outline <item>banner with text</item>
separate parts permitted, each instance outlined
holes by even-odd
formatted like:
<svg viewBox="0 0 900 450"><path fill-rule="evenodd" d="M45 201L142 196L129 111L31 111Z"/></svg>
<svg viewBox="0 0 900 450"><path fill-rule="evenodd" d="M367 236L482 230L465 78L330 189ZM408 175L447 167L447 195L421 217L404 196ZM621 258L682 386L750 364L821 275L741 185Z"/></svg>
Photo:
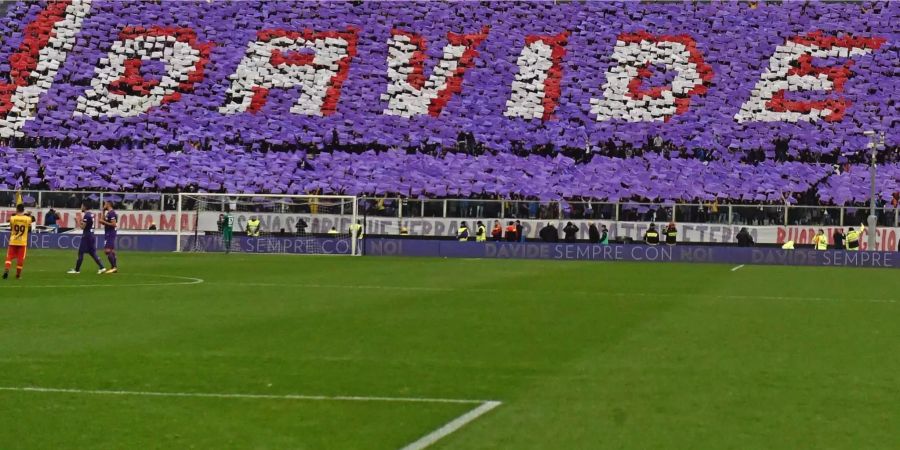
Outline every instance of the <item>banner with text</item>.
<svg viewBox="0 0 900 450"><path fill-rule="evenodd" d="M741 248L737 247L624 245L618 244L606 245L575 243L516 243L494 242L483 243L427 240L369 239L366 243L366 256L411 256L477 258L613 261L742 264L890 268L900 268L900 252L854 252L842 250L819 251L808 249L784 250L777 248Z"/></svg>
<svg viewBox="0 0 900 450"><path fill-rule="evenodd" d="M757 244L782 244L791 239L798 245L811 245L813 237L818 229L823 228L832 246L834 229L841 228L846 232L849 227L795 226L750 226L719 224L678 223L679 241L686 243L715 243L730 244L736 242L735 237L741 228L746 228ZM262 231L272 233L296 233L301 219L306 225L306 233L326 234L333 226L342 232L347 232L352 219L348 215L255 213L234 213L236 231L243 230L251 216L259 217ZM217 231L218 212L189 212L183 212L180 218L173 212L119 210L120 230L146 230L152 223L161 231L176 231L179 220L182 232L193 233L195 226L202 232ZM465 221L473 233L478 219L434 218L365 217L365 233L369 235L399 235L401 226L406 228L411 236L440 237L454 237L461 222ZM589 223L608 226L611 240L641 240L650 222L623 222L591 220L570 220L578 229L578 240L587 240ZM896 251L900 242L900 227L880 227L876 233L877 251ZM560 231L569 220L550 220L520 219L526 238L537 239L540 228L551 222ZM59 227L74 228L82 213L77 210L64 209L57 210ZM44 224L45 209L34 211L39 223ZM0 212L0 222L7 222L13 211ZM481 219L490 232L495 219ZM867 230L862 237L863 249L867 249ZM504 228L510 219L500 219Z"/></svg>

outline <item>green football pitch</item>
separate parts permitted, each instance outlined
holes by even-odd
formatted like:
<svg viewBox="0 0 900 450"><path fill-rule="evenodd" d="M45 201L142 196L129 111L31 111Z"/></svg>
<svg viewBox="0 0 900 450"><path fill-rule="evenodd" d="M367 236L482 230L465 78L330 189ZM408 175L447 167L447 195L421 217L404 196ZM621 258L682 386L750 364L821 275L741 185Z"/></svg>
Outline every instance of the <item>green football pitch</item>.
<svg viewBox="0 0 900 450"><path fill-rule="evenodd" d="M67 275L75 252L32 251L23 278L0 283L0 447L4 449L416 449L828 449L893 449L900 444L900 275L894 270L704 265L405 258L121 253L119 274L100 276L90 261L81 275Z"/></svg>

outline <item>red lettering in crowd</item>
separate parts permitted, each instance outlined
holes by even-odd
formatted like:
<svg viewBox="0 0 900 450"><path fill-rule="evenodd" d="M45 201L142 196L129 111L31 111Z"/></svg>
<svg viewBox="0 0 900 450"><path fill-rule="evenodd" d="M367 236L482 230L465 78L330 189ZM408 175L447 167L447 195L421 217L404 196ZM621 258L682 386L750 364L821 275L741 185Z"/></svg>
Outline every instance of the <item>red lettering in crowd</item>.
<svg viewBox="0 0 900 450"><path fill-rule="evenodd" d="M696 70L701 80L686 92L687 96L675 98L676 114L682 114L688 111L691 96L707 94L708 86L712 81L714 74L712 67L705 63L703 56L697 48L696 42L690 35L654 35L641 31L634 33L621 34L617 39L629 43L654 42L652 43L673 42L684 45L689 54L688 60L696 66ZM667 91L672 91L672 85L649 87L643 87L643 82L654 74L650 63L646 63L643 67L638 69L638 74L628 83L629 96L635 99L640 99L646 96L655 99L660 98ZM671 117L666 117L667 122Z"/></svg>
<svg viewBox="0 0 900 450"><path fill-rule="evenodd" d="M342 86L349 75L350 62L357 52L358 29L354 27L348 27L346 31L333 31L315 32L311 30L297 31L292 31L281 29L270 29L260 30L257 34L258 42L268 42L277 38L287 38L293 40L302 40L307 42L328 39L342 39L348 43L346 56L338 60L338 70L330 80L321 109L323 115L327 116L336 112ZM273 66L299 66L314 65L315 54L297 51L286 52L275 48L272 52L269 62ZM269 88L255 86L251 88L253 94L250 105L247 109L248 112L256 113L266 104Z"/></svg>
<svg viewBox="0 0 900 450"><path fill-rule="evenodd" d="M185 43L199 52L199 58L193 69L188 75L188 79L180 83L177 91L163 97L162 103L164 104L180 100L181 93L193 90L194 85L203 79L205 67L208 63L214 43L199 43L195 31L190 28L170 28L154 26L149 28L141 27L127 27L119 34L119 40L124 41L152 37L174 37L177 42ZM141 73L143 58L134 57L126 60L124 64L126 71L118 78L110 83L109 90L112 94L127 95L148 96L153 88L159 84L159 80L148 80Z"/></svg>
<svg viewBox="0 0 900 450"><path fill-rule="evenodd" d="M250 88L253 93L250 104L247 110L252 113L256 113L266 104L269 91L269 89L258 86L254 86Z"/></svg>
<svg viewBox="0 0 900 450"><path fill-rule="evenodd" d="M808 113L813 110L831 110L831 113L823 117L825 121L833 122L842 120L847 109L852 103L844 97L839 96L822 100L809 101L803 100L787 100L785 88L773 93L772 99L766 102L766 107L774 112L789 112ZM788 39L792 42L803 45L828 50L836 47L849 49L860 48L877 50L886 42L886 38L876 37L839 37L827 35L820 31L805 34ZM813 65L813 56L807 53L800 56L797 60L795 66L788 71L788 76L809 76L818 77L823 75L834 84L833 91L838 93L843 92L845 83L853 74L851 70L854 61L849 59L842 65L821 67Z"/></svg>
<svg viewBox="0 0 900 450"><path fill-rule="evenodd" d="M9 58L10 68L9 83L0 82L0 118L5 117L13 107L12 96L18 88L29 86L29 78L31 74L37 67L40 51L45 48L53 37L51 31L57 22L64 20L66 15L66 10L72 2L68 0L49 2L47 7L39 13L35 19L27 25L23 33L24 38L18 49Z"/></svg>
<svg viewBox="0 0 900 450"><path fill-rule="evenodd" d="M427 42L421 35L396 29L391 30L393 36L401 35L407 37L412 45L414 45L416 48L409 62L412 70L407 76L407 82L416 89L421 89L424 87L426 80L424 73L424 65L427 58L426 54L427 48Z"/></svg>
<svg viewBox="0 0 900 450"><path fill-rule="evenodd" d="M145 80L141 74L141 70L143 60L138 58L130 58L124 62L125 69L122 75L117 79L111 82L109 87L109 91L114 94L123 95L129 95L148 96L153 87L159 84L159 80Z"/></svg>
<svg viewBox="0 0 900 450"><path fill-rule="evenodd" d="M477 48L488 35L490 27L485 26L479 33L462 34L447 32L448 44L455 46L460 46L465 48L453 73L448 76L445 87L437 93L436 98L432 99L428 106L428 114L433 117L438 117L454 94L461 92L463 77L466 71L474 65L474 61L478 54ZM409 38L410 43L417 47L409 63L412 69L406 80L414 89L422 90L427 82L424 72L424 66L427 58L425 54L427 42L421 35L401 30L395 29L391 31L393 36L403 35Z"/></svg>
<svg viewBox="0 0 900 450"><path fill-rule="evenodd" d="M544 96L542 100L543 112L542 120L546 121L552 119L552 115L558 105L559 100L561 93L561 82L563 73L562 64L562 60L566 53L565 47L568 41L569 32L565 31L554 36L536 35L532 35L526 36L526 45L530 45L535 42L540 41L551 47L551 53L552 65L548 71L547 76L544 82Z"/></svg>
<svg viewBox="0 0 900 450"><path fill-rule="evenodd" d="M483 27L480 33L470 34L460 34L449 32L447 36L450 44L457 46L465 46L462 56L453 74L447 81L447 85L430 104L428 109L431 116L438 117L443 109L450 100L454 94L461 92L464 73L474 65L474 59L479 55L477 48L487 36L489 31L489 27Z"/></svg>
<svg viewBox="0 0 900 450"><path fill-rule="evenodd" d="M302 52L282 52L279 48L272 51L270 59L270 63L275 66L280 65L285 65L300 66L313 64L315 56L314 54Z"/></svg>

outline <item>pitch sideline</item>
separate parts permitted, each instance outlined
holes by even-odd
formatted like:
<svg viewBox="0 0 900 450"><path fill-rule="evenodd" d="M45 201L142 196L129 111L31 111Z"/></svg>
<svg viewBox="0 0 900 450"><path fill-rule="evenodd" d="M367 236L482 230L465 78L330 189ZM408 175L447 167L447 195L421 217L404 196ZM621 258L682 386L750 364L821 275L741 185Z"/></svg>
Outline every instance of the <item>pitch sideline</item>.
<svg viewBox="0 0 900 450"><path fill-rule="evenodd" d="M179 392L132 391L118 390L95 390L64 388L26 387L18 387L0 386L0 391L13 392L47 393L93 395L200 398L240 399L281 400L329 401L374 402L415 403L471 404L478 405L412 443L405 446L400 450L423 450L501 405L501 401L489 400L433 398L422 397L344 396L305 395L289 394L280 395L270 394Z"/></svg>

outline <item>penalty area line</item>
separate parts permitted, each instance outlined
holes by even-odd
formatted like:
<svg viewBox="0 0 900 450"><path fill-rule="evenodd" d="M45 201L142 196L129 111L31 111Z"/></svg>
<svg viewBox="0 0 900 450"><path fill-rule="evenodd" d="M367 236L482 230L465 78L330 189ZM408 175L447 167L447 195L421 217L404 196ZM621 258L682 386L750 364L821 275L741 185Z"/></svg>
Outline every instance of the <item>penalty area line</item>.
<svg viewBox="0 0 900 450"><path fill-rule="evenodd" d="M289 400L322 401L415 403L466 404L477 406L401 449L402 450L422 450L461 428L501 405L501 401L483 400L415 397L349 396L301 395L291 394L278 395L274 394L220 393L185 392L130 391L124 390L99 390L60 388L32 387L18 387L0 386L0 392L48 393L86 395L162 397L177 398L253 399L264 400Z"/></svg>
<svg viewBox="0 0 900 450"><path fill-rule="evenodd" d="M326 401L384 402L407 403L435 403L458 404L482 404L492 402L487 400L416 397L355 396L335 396L287 394L217 393L191 392L130 391L126 390L100 390L65 388L29 387L6 387L0 386L0 391L20 392L71 394L117 396L173 397L190 398L252 399L267 400L293 400Z"/></svg>
<svg viewBox="0 0 900 450"><path fill-rule="evenodd" d="M746 266L742 264L740 265L736 266L731 269L730 268L731 272L734 272L741 269L742 268Z"/></svg>
<svg viewBox="0 0 900 450"><path fill-rule="evenodd" d="M460 429L466 425L474 421L483 415L500 406L503 402L495 401L487 401L473 409L456 418L416 441L402 448L401 450L422 450L432 445L441 439Z"/></svg>

